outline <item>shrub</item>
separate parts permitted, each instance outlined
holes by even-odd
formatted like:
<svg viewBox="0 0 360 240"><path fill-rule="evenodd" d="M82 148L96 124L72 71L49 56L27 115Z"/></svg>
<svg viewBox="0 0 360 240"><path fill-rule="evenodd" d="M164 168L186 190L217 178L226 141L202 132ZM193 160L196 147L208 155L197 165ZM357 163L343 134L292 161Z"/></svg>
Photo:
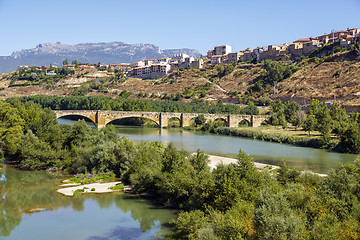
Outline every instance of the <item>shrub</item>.
<svg viewBox="0 0 360 240"><path fill-rule="evenodd" d="M116 186L109 187L109 189L114 190L123 190L124 189L124 185L120 183L121 184L114 185Z"/></svg>
<svg viewBox="0 0 360 240"><path fill-rule="evenodd" d="M73 192L73 196L76 197L80 196L81 193L85 192L85 191L84 187L83 189L77 189L74 191Z"/></svg>
<svg viewBox="0 0 360 240"><path fill-rule="evenodd" d="M112 172L108 172L104 173L102 172L98 172L100 173L88 174L77 174L73 177L69 179L69 183L73 183L86 184L99 181L103 181L113 179L115 178L115 174Z"/></svg>

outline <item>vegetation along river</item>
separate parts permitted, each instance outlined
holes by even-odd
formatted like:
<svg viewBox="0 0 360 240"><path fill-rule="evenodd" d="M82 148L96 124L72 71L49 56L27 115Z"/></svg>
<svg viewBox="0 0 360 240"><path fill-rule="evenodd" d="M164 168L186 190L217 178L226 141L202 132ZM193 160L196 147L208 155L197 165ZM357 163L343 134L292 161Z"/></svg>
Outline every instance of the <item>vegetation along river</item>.
<svg viewBox="0 0 360 240"><path fill-rule="evenodd" d="M327 173L331 168L335 168L340 163L350 162L356 159L359 155L330 152L325 150L306 147L297 147L286 144L282 144L260 141L237 137L226 136L192 131L188 131L180 129L165 129L125 126L117 126L121 136L125 136L134 141L158 141L164 144L173 143L176 147L184 149L190 152L195 152L198 148L209 154L236 158L240 148L253 157L254 160L258 162L277 165L284 160L288 163L296 166L304 170L309 170L320 173ZM59 123L68 124L72 124L74 120L64 119L58 119Z"/></svg>
<svg viewBox="0 0 360 240"><path fill-rule="evenodd" d="M125 193L95 194L86 194L76 198L64 196L56 192L56 188L64 177L57 174L40 171L21 171L7 165L4 169L0 170L0 239L151 239L157 236L169 234L170 230L165 223L176 217L176 212L156 205L146 200ZM358 155L334 153L319 149L296 147L288 145L257 141L235 137L224 136L185 131L180 129L163 129L121 126L117 126L121 136L125 136L134 141L158 141L166 144L172 142L178 147L192 152L199 148L209 154L222 156L235 157L240 148L252 156L255 161L272 164L276 164L284 160L303 169L309 169L321 173L325 173L338 164L353 161ZM57 120L63 124L72 124L74 120L61 119Z"/></svg>

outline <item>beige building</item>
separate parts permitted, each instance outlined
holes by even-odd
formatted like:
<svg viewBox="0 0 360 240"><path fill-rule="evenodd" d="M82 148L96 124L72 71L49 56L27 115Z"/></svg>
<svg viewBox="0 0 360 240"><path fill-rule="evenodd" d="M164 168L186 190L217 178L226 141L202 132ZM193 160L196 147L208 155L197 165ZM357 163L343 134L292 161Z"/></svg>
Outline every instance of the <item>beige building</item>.
<svg viewBox="0 0 360 240"><path fill-rule="evenodd" d="M190 67L196 69L202 69L203 67L203 63L204 65L203 59L199 58L197 59L196 59L190 63Z"/></svg>
<svg viewBox="0 0 360 240"><path fill-rule="evenodd" d="M218 64L222 63L222 55L213 55L211 58L211 63L214 64Z"/></svg>
<svg viewBox="0 0 360 240"><path fill-rule="evenodd" d="M276 45L269 45L265 50L260 53L259 54L259 59L260 61L268 59L277 60L283 59L284 58L289 46L288 44L284 44L280 46Z"/></svg>
<svg viewBox="0 0 360 240"><path fill-rule="evenodd" d="M160 62L162 63L153 64L149 66L144 66L136 67L130 70L129 75L145 79L150 79L163 77L165 75L170 71L171 67L170 65L164 62Z"/></svg>
<svg viewBox="0 0 360 240"><path fill-rule="evenodd" d="M302 55L303 47L303 43L301 42L295 42L291 44L290 44L287 50L289 51L287 52L293 56L300 56Z"/></svg>
<svg viewBox="0 0 360 240"><path fill-rule="evenodd" d="M245 50L244 52L243 50L243 54L240 58L244 61L246 62L247 61L251 61L255 58L257 58L257 56L254 52L253 50Z"/></svg>
<svg viewBox="0 0 360 240"><path fill-rule="evenodd" d="M203 63L204 65L203 59L200 58L196 59L192 58L194 57L187 57L181 62L172 62L171 65L171 71L176 71L180 69L186 68L190 68L201 69L203 68Z"/></svg>
<svg viewBox="0 0 360 240"><path fill-rule="evenodd" d="M321 47L323 45L317 40L312 40L311 42L303 43L303 54L307 54L316 49L317 48Z"/></svg>
<svg viewBox="0 0 360 240"><path fill-rule="evenodd" d="M238 62L241 56L245 55L244 54L243 52L231 52L233 53L229 53L227 56L227 63L232 64L230 63L237 62Z"/></svg>
<svg viewBox="0 0 360 240"><path fill-rule="evenodd" d="M132 63L129 65L135 67L140 67L145 66L145 62L143 61L140 61Z"/></svg>
<svg viewBox="0 0 360 240"><path fill-rule="evenodd" d="M130 69L130 64L127 64L123 63L121 64L110 64L109 67L113 70L123 70L125 71Z"/></svg>
<svg viewBox="0 0 360 240"><path fill-rule="evenodd" d="M67 69L75 69L75 65L63 65L62 68Z"/></svg>
<svg viewBox="0 0 360 240"><path fill-rule="evenodd" d="M211 59L211 57L215 55L215 51L213 50L209 50L207 53L207 58Z"/></svg>

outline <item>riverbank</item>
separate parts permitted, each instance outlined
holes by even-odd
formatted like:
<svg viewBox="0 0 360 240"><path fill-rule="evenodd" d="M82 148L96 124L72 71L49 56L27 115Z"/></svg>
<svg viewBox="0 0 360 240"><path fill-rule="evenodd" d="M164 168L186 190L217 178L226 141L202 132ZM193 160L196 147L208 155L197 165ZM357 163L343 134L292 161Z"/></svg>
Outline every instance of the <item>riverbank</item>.
<svg viewBox="0 0 360 240"><path fill-rule="evenodd" d="M56 191L66 196L75 196L76 192L89 193L108 193L116 191L120 191L116 190L110 189L122 183L121 181L115 181L117 182L95 183L86 184L66 183L59 186L63 188L61 188ZM209 159L209 163L208 164L211 170L215 169L220 163L225 165L238 163L237 159L212 155L208 155ZM255 167L259 169L268 168L271 170L279 169L281 167L273 165L254 162ZM132 186L126 185L121 190L122 191L128 192L132 190Z"/></svg>
<svg viewBox="0 0 360 240"><path fill-rule="evenodd" d="M281 143L288 144L301 147L310 147L320 149L326 149L330 151L340 152L336 149L340 141L333 137L328 144L323 143L320 133L316 131L312 131L310 135L306 131L297 130L293 127L289 127L283 130L281 126L261 126L259 127L236 127L238 128L221 127L215 128L210 130L210 133L222 135L226 136L230 136L241 137L250 139L277 143ZM186 130L206 132L202 128L198 128L188 127L190 128L185 128Z"/></svg>
<svg viewBox="0 0 360 240"><path fill-rule="evenodd" d="M107 193L117 191L119 190L110 189L120 184L122 184L121 181L101 183L81 184L64 184L59 186L64 188L57 189L57 193L58 192L66 196L74 196L74 194L78 191L80 191L84 193ZM123 186L125 187L121 190L124 191L130 191L132 187L128 186ZM68 187L71 186L73 187Z"/></svg>
<svg viewBox="0 0 360 240"><path fill-rule="evenodd" d="M209 164L208 164L211 170L215 169L218 166L216 165L222 164L226 165L231 164L236 164L238 161L238 159L231 158L218 156L210 155L208 155L209 159ZM255 167L259 169L268 168L271 170L278 169L281 167L275 165L265 164L261 163L253 162Z"/></svg>
<svg viewBox="0 0 360 240"><path fill-rule="evenodd" d="M210 166L211 170L215 169L217 165L222 164L226 165L230 164L234 164L238 162L238 160L233 158L222 157L220 156L208 155L209 157L209 161L210 161L208 165ZM275 170L280 169L280 167L275 165L259 163L257 162L253 162L255 167L258 169L262 169L266 168L270 170L271 171ZM321 177L323 177L325 178L329 176L327 174L315 173L313 173ZM304 172L306 171L301 171Z"/></svg>

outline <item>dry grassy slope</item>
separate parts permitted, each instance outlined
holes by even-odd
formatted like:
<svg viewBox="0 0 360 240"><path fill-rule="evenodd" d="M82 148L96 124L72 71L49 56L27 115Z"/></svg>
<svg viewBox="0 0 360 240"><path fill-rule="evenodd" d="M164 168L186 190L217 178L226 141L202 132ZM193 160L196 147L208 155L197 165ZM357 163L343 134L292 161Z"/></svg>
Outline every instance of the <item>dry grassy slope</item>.
<svg viewBox="0 0 360 240"><path fill-rule="evenodd" d="M276 96L273 95L273 90L271 86L267 87L267 96L274 98L279 98L286 100L296 101L302 104L308 103L312 97L327 101L333 100L335 94L338 101L352 110L356 111L360 110L360 99L355 98L360 94L360 63L359 59L348 61L344 58L345 54L339 53L336 57L339 62L326 62L319 64L311 63L302 67L289 78L284 80L277 85ZM93 91L88 95L102 95L117 96L122 90L126 90L136 94L141 93L147 93L149 97L152 93L158 96L180 93L187 89L194 91L199 85L203 85L210 81L214 85L208 90L204 100L213 101L220 99L226 102L237 102L237 98L228 96L227 92L239 92L244 93L257 77L262 74L263 70L260 64L253 65L249 64L238 64L233 72L219 79L217 76L217 72L212 66L202 70L190 69L183 71L179 74L173 73L168 75L161 79L155 80L145 80L134 78L130 78L125 82L121 84L107 83L104 86L108 93ZM75 74L83 74L79 78L73 77L59 82L52 88L48 88L39 86L17 87L8 88L9 82L9 74L0 74L0 98L4 98L16 96L40 94L63 95L70 94L73 88L81 86L87 87L90 81L101 80L111 77L114 73L99 73L94 70L84 70ZM200 95L196 93L195 98ZM339 73L337 77L335 73Z"/></svg>
<svg viewBox="0 0 360 240"><path fill-rule="evenodd" d="M333 100L335 95L337 100L348 100L360 93L360 62L327 62L319 65L315 64L311 64L301 69L288 79L286 79L279 84L277 97L284 99L293 99L299 102L307 101L312 98L318 98L322 100ZM335 73L339 73L338 77Z"/></svg>
<svg viewBox="0 0 360 240"><path fill-rule="evenodd" d="M200 85L206 84L209 80L201 75L199 70L190 69L185 71L179 76L169 75L157 80L142 79L134 78L130 78L125 82L120 85L108 87L110 92L121 92L122 90L126 90L131 92L135 94L142 93L154 94L158 96L162 96L165 94L174 94L183 92L186 89L193 91ZM214 84L207 92L207 94L204 100L213 101L211 100L226 99L227 97L226 90L222 89L219 85ZM90 95L94 95L97 93L90 93ZM175 80L174 82L171 80Z"/></svg>

